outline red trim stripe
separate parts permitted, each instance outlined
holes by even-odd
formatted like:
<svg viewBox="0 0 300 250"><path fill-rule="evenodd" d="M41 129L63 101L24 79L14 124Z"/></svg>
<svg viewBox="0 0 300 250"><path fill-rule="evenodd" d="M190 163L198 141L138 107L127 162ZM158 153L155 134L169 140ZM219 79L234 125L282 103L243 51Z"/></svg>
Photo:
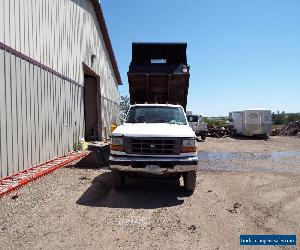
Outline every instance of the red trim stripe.
<svg viewBox="0 0 300 250"><path fill-rule="evenodd" d="M73 80L68 77L49 67L45 65L26 55L20 52L5 44L1 42L0 43L0 49L7 51L12 54L28 62L45 70L67 81L80 87L84 87L83 85Z"/></svg>

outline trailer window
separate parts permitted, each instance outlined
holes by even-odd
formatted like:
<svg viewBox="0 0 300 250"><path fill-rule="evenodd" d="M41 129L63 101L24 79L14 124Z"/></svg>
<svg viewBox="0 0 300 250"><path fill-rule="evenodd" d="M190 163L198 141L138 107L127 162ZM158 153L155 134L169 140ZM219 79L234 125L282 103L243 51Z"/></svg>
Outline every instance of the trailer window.
<svg viewBox="0 0 300 250"><path fill-rule="evenodd" d="M177 124L186 125L186 119L184 113L182 109L178 107L161 107L147 106L149 107L142 106L138 106L136 107L132 107L129 112L127 119L127 123L172 123Z"/></svg>

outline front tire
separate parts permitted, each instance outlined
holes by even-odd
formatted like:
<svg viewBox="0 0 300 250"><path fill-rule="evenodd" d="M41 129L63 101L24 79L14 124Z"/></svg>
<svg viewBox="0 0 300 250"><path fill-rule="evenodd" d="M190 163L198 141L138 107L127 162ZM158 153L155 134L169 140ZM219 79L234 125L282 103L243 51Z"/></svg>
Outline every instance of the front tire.
<svg viewBox="0 0 300 250"><path fill-rule="evenodd" d="M196 185L196 171L194 170L192 171L187 172L183 175L184 183L184 187L186 191L193 193L195 189Z"/></svg>
<svg viewBox="0 0 300 250"><path fill-rule="evenodd" d="M113 188L116 189L121 189L124 185L125 178L125 174L121 171L115 170L112 171L113 177Z"/></svg>

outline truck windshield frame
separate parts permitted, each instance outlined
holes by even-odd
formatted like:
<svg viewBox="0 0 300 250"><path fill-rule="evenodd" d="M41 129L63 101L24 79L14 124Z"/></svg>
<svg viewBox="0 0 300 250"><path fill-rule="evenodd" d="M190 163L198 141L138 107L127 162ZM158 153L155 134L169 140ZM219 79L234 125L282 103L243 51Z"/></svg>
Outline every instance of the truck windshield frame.
<svg viewBox="0 0 300 250"><path fill-rule="evenodd" d="M183 125L187 125L187 122L186 117L182 108L178 107L156 106L136 106L130 108L127 118L126 123L165 123Z"/></svg>

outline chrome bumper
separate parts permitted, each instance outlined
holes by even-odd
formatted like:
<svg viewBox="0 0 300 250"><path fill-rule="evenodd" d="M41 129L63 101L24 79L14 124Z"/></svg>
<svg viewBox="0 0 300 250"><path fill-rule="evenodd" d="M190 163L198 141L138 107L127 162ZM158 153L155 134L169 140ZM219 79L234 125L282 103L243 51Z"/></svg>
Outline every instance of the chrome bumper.
<svg viewBox="0 0 300 250"><path fill-rule="evenodd" d="M196 170L198 163L198 156L182 157L160 157L162 158L156 157L146 157L124 156L120 156L110 155L110 168L114 170L126 171L131 172L139 172L157 174L169 173L184 172L194 170ZM141 163L145 166L133 167L130 165L134 164L138 164L136 163ZM173 166L168 167L164 167L164 165L169 163Z"/></svg>

